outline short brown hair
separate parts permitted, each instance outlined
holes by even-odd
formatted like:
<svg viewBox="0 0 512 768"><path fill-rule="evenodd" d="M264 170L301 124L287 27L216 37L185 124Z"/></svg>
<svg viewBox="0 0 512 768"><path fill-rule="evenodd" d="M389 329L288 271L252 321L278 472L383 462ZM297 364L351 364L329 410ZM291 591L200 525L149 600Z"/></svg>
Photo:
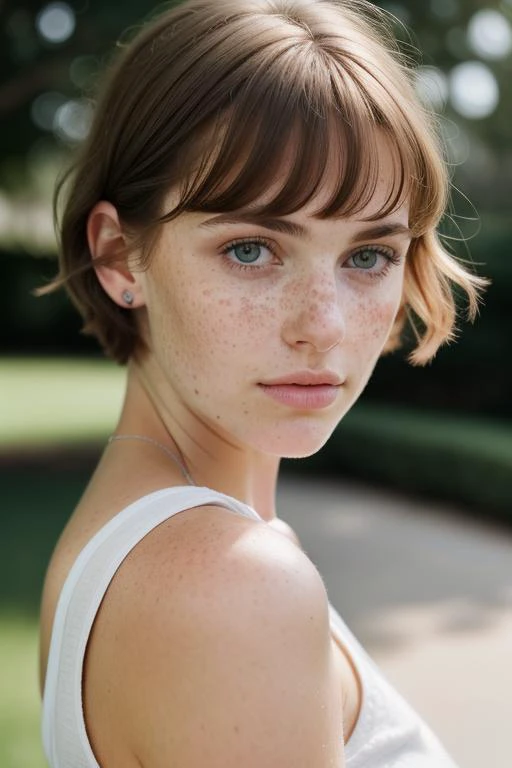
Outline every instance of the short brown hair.
<svg viewBox="0 0 512 768"><path fill-rule="evenodd" d="M456 284L468 295L470 319L476 315L480 291L487 282L470 273L443 248L435 231L447 206L449 181L433 118L420 106L411 82L411 71L400 54L384 13L363 0L189 0L147 24L122 52L109 71L96 109L92 128L75 161L56 187L55 210L65 187L67 195L60 226L60 271L49 290L64 284L84 319L84 332L96 335L108 355L123 364L142 346L134 314L113 302L98 283L87 242L86 227L90 211L99 200L110 201L142 250L141 268L147 264L161 225L185 211L220 212L244 209L270 188L286 154L292 153L285 181L275 196L263 208L276 217L293 213L311 200L322 186L327 168L338 159L340 176L329 200L316 214L322 218L357 213L371 200L377 181L376 127L385 131L397 162L387 201L379 216L389 213L406 197L410 202L410 226L415 234L407 257L402 305L384 351L399 347L405 320L420 321L422 332L416 331L417 345L408 358L414 364L425 364L442 344L454 337L456 309L452 288ZM180 199L173 211L162 211L164 197L175 184L181 189Z"/></svg>

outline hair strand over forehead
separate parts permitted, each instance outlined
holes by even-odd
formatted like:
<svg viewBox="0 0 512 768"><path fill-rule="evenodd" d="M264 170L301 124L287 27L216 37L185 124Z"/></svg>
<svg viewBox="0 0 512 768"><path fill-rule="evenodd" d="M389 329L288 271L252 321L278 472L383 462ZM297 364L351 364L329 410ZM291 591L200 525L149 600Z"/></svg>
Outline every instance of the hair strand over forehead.
<svg viewBox="0 0 512 768"><path fill-rule="evenodd" d="M138 33L110 69L96 108L93 126L73 166L56 188L55 207L66 188L67 196L60 225L60 273L44 292L65 285L84 318L84 331L96 335L110 356L122 363L143 349L135 314L116 305L99 287L85 233L90 211L100 199L114 204L135 248L141 249L141 266L146 268L162 225L186 211L227 212L251 208L279 217L291 214L322 195L323 205L314 212L321 218L348 216L362 211L372 199L381 177L379 142L383 140L392 162L385 203L371 218L383 218L407 200L414 239L407 261L403 305L386 349L396 348L406 316L417 315L426 329L410 359L415 363L425 363L442 343L452 338L456 311L450 285L460 285L470 298L470 312L475 313L479 291L486 282L465 271L441 246L434 233L447 204L448 176L433 122L417 101L408 71L388 30L385 13L363 0L189 0L157 17ZM180 190L173 210L164 210L170 188Z"/></svg>

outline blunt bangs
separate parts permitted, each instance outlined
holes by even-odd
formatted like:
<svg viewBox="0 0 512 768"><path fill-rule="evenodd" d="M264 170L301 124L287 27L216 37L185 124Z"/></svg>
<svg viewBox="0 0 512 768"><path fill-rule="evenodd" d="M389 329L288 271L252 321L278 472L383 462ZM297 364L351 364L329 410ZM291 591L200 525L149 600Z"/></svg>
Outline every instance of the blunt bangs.
<svg viewBox="0 0 512 768"><path fill-rule="evenodd" d="M380 138L385 137L385 145L393 159L391 177L387 179L388 193L384 205L369 218L377 220L388 215L406 201L410 204L411 217L410 226L416 232L421 233L445 207L445 198L438 184L425 184L424 180L438 173L435 158L417 140L418 133L410 123L402 94L389 82L389 76L380 80L373 66L354 56L347 56L341 47L346 41L333 35L320 46L304 35L285 37L281 31L280 39L255 52L248 77L238 70L233 75L233 88L223 81L216 115L202 130L200 139L192 137L185 156L197 158L195 163L188 163L189 174L183 179L180 199L176 206L160 218L160 224L186 211L221 213L249 208L256 213L277 216L292 214L321 195L323 202L313 213L320 218L351 216L363 210L373 198L378 182L382 183ZM225 102L226 91L230 93L230 103ZM246 61L239 69L249 68Z"/></svg>
<svg viewBox="0 0 512 768"><path fill-rule="evenodd" d="M143 27L113 62L103 83L89 137L55 187L54 208L59 244L59 274L38 295L65 287L83 318L83 333L95 335L109 356L121 363L148 350L136 314L112 299L101 287L93 268L126 262L131 270L149 268L163 224L186 212L219 213L250 212L255 215L287 216L306 206L319 218L352 216L369 209L373 220L383 218L407 202L413 239L407 257L402 305L384 352L399 347L404 324L419 318L418 346L408 357L413 364L425 364L453 335L457 313L452 287L459 286L469 297L469 318L474 318L485 282L460 265L443 247L435 231L448 203L449 177L435 117L422 107L412 87L413 71L398 49L388 14L365 0L183 0ZM86 230L91 211L101 199L112 203L122 224L123 238L118 253L92 258ZM370 205L379 186L380 211Z"/></svg>

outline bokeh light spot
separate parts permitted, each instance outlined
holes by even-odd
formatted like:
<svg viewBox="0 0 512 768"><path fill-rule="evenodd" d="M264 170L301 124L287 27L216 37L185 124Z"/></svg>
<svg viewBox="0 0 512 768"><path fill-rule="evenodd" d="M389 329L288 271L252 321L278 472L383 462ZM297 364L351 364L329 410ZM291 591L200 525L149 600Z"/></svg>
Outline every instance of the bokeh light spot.
<svg viewBox="0 0 512 768"><path fill-rule="evenodd" d="M469 43L474 52L483 58L492 59L500 59L508 56L512 49L512 30L506 17L496 10L490 9L485 9L474 14L469 22L467 34Z"/></svg>
<svg viewBox="0 0 512 768"><path fill-rule="evenodd" d="M74 143L82 141L87 137L91 125L93 114L92 102L84 99L66 101L56 112L53 125L53 129L59 138L66 142Z"/></svg>
<svg viewBox="0 0 512 768"><path fill-rule="evenodd" d="M60 43L64 42L70 38L74 32L76 24L75 14L73 10L67 3L61 2L54 2L45 6L36 18L36 28L41 37L47 41L53 43Z"/></svg>
<svg viewBox="0 0 512 768"><path fill-rule="evenodd" d="M57 111L65 102L66 98L63 94L56 92L45 92L37 96L31 104L31 117L34 123L41 129L47 131L53 130L54 119Z"/></svg>
<svg viewBox="0 0 512 768"><path fill-rule="evenodd" d="M450 98L453 106L459 114L467 118L474 119L487 117L494 111L499 101L499 88L495 77L491 70L483 63L476 61L468 61L454 67L450 73Z"/></svg>

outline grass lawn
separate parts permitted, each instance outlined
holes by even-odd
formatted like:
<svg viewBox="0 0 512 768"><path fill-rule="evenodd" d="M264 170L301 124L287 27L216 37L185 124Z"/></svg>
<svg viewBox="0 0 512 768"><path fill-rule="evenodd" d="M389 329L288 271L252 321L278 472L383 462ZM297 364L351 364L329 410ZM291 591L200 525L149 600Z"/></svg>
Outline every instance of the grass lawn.
<svg viewBox="0 0 512 768"><path fill-rule="evenodd" d="M37 683L37 630L35 618L29 618L3 612L0 616L0 674L2 694L0 698L0 765L4 768L43 768L47 765L43 755L40 734L40 707Z"/></svg>
<svg viewBox="0 0 512 768"><path fill-rule="evenodd" d="M75 359L25 359L7 358L0 361L0 450L12 447L41 447L64 443L73 444L103 439L113 427L122 404L125 375L124 369L107 361Z"/></svg>
<svg viewBox="0 0 512 768"><path fill-rule="evenodd" d="M0 462L0 487L2 495L2 536L0 540L0 767L5 768L43 768L46 764L43 756L40 735L40 708L37 675L37 621L40 592L45 568L55 542L86 481L87 473L68 470L58 473L44 467L19 469L10 461L3 468ZM77 446L87 443L101 444L115 424L122 402L124 382L124 369L100 360L4 359L0 361L0 456L18 455L25 450L42 453L51 446Z"/></svg>
<svg viewBox="0 0 512 768"><path fill-rule="evenodd" d="M122 404L125 370L102 360L4 359L0 361L0 487L2 503L2 535L0 539L0 767L5 768L43 768L39 720L40 716L37 683L37 613L44 572L54 544L90 473L90 457L79 470L76 463L61 462L67 451L88 444L99 448L115 425ZM372 477L380 467L381 480L415 492L427 490L423 484L427 473L432 487L446 491L456 485L481 503L484 513L487 503L510 506L510 478L512 470L512 429L503 425L377 406L358 405L344 421L328 446L330 455L313 457L328 464L335 474L341 466L345 474L369 466ZM21 457L25 449L43 459L31 464L11 458ZM46 448L61 448L56 457L51 464L45 455Z"/></svg>
<svg viewBox="0 0 512 768"><path fill-rule="evenodd" d="M38 648L37 625L39 601L45 569L55 542L86 482L87 472L75 470L58 475L43 468L11 468L0 471L0 487L2 495L2 536L0 540L0 767L5 768L42 768L46 765L42 751L40 732L40 709L38 685Z"/></svg>

